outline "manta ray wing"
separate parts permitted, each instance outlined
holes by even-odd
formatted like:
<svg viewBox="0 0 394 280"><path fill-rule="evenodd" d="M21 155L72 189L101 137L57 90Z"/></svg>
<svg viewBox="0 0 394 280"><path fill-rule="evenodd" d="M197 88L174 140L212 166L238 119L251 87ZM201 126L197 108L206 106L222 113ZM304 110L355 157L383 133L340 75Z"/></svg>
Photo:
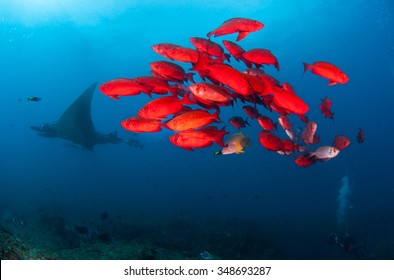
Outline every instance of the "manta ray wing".
<svg viewBox="0 0 394 280"><path fill-rule="evenodd" d="M94 91L96 87L97 83L93 83L66 109L57 122L43 124L39 126L31 126L31 129L38 132L38 135L49 138L62 138L82 146L86 150L92 151L94 146L98 144L109 144L107 143L118 144L124 142L128 143L131 146L142 147L142 144L138 140L132 139L128 139L124 140L117 136L117 132L106 134L96 131L91 116L91 104Z"/></svg>
<svg viewBox="0 0 394 280"><path fill-rule="evenodd" d="M57 123L57 136L64 139L68 140L81 145L88 150L92 150L93 146L99 141L98 137L101 136L96 132L91 116L91 104L94 91L96 87L97 83L94 83L86 89L66 110L62 115Z"/></svg>

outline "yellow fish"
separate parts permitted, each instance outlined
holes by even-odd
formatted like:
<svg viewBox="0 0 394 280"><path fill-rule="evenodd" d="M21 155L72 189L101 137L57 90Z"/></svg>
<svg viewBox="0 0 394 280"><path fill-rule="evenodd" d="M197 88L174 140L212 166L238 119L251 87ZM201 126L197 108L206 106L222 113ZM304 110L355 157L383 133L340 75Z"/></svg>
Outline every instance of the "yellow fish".
<svg viewBox="0 0 394 280"><path fill-rule="evenodd" d="M225 143L226 146L220 151L215 152L215 155L219 155L223 154L223 155L236 153L237 154L243 153L244 151L243 149L250 146L251 142L248 136L245 136L242 132L238 132L230 136L230 137Z"/></svg>

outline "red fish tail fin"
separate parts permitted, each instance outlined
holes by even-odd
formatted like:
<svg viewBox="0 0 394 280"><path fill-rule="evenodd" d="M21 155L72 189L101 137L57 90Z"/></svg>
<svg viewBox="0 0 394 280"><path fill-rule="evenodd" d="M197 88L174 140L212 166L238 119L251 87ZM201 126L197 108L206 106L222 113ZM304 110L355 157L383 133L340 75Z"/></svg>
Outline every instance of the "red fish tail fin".
<svg viewBox="0 0 394 280"><path fill-rule="evenodd" d="M213 140L216 143L220 146L222 147L226 147L226 146L223 141L224 134L219 134L215 136Z"/></svg>
<svg viewBox="0 0 394 280"><path fill-rule="evenodd" d="M210 62L212 62L212 59L209 59L209 57L203 53L199 51L197 51L198 53L198 57L197 61L190 70L193 70L198 72L201 77L204 77L206 72L206 66L209 65Z"/></svg>
<svg viewBox="0 0 394 280"><path fill-rule="evenodd" d="M334 122L335 122L334 117L334 113L330 111L329 114L330 112L329 119L330 117L333 121Z"/></svg>
<svg viewBox="0 0 394 280"><path fill-rule="evenodd" d="M176 97L180 91L180 89L178 87L174 86L170 86L168 89L168 90L171 94L172 95Z"/></svg>
<svg viewBox="0 0 394 280"><path fill-rule="evenodd" d="M230 100L228 105L231 105L232 109L234 109L234 101L236 101L235 97L234 99L232 99Z"/></svg>
<svg viewBox="0 0 394 280"><path fill-rule="evenodd" d="M152 98L152 92L151 91L147 91L143 90L145 91L141 91L147 95L151 98ZM152 87L152 89L153 89L153 88Z"/></svg>
<svg viewBox="0 0 394 280"><path fill-rule="evenodd" d="M185 80L187 81L191 81L189 82L195 83L194 79L193 77L195 73L189 72L191 73L186 73L185 76Z"/></svg>
<svg viewBox="0 0 394 280"><path fill-rule="evenodd" d="M310 69L311 65L307 64L308 63L303 63L304 67L304 69L303 73L304 73Z"/></svg>
<svg viewBox="0 0 394 280"><path fill-rule="evenodd" d="M242 58L239 59L242 60L248 68L252 68L253 67L252 63L247 60L246 59L242 57Z"/></svg>
<svg viewBox="0 0 394 280"><path fill-rule="evenodd" d="M169 130L173 130L170 128L169 128L166 122L162 122L164 123L160 123L160 127L165 128Z"/></svg>
<svg viewBox="0 0 394 280"><path fill-rule="evenodd" d="M220 122L222 122L219 116L220 111L219 110L219 109L215 111L216 112L212 114L212 118L217 121Z"/></svg>
<svg viewBox="0 0 394 280"><path fill-rule="evenodd" d="M191 93L186 93L181 100L181 101L183 105L188 104L188 105L195 104L196 102L196 101L191 99Z"/></svg>
<svg viewBox="0 0 394 280"><path fill-rule="evenodd" d="M229 146L225 144L224 145L223 139L225 135L229 134L230 133L225 130L226 126L224 126L224 128L223 126L215 136L213 141L219 145L219 146L224 147Z"/></svg>
<svg viewBox="0 0 394 280"><path fill-rule="evenodd" d="M219 130L225 134L223 135L229 134L229 132L228 132L224 129L228 126L226 125L224 126Z"/></svg>
<svg viewBox="0 0 394 280"><path fill-rule="evenodd" d="M194 151L193 148L189 147L180 147L188 151L193 152Z"/></svg>
<svg viewBox="0 0 394 280"><path fill-rule="evenodd" d="M250 32L244 31L243 32L239 32L238 36L236 40L237 41L239 41L245 38Z"/></svg>
<svg viewBox="0 0 394 280"><path fill-rule="evenodd" d="M249 126L250 128L251 126L248 122L248 117L246 117L245 122L245 124Z"/></svg>
<svg viewBox="0 0 394 280"><path fill-rule="evenodd" d="M231 55L229 54L224 54L225 58L229 63L230 61Z"/></svg>
<svg viewBox="0 0 394 280"><path fill-rule="evenodd" d="M148 86L143 86L143 89L141 91L146 94L150 97L151 97L152 90L154 89L154 86L150 86L146 85Z"/></svg>
<svg viewBox="0 0 394 280"><path fill-rule="evenodd" d="M120 98L116 95L107 95L110 97L116 100L120 100Z"/></svg>

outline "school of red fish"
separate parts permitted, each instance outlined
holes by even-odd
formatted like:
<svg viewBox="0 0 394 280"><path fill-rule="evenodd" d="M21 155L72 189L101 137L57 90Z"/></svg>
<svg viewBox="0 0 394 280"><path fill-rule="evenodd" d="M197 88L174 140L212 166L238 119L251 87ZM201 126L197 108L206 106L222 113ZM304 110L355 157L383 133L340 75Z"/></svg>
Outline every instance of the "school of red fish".
<svg viewBox="0 0 394 280"><path fill-rule="evenodd" d="M270 50L262 48L245 50L237 43L227 40L222 41L224 48L219 44L214 42L210 38L238 33L237 42L242 40L251 33L262 29L264 24L256 20L244 18L232 18L207 34L207 38L191 37L190 42L194 48L167 43L161 43L151 46L154 51L168 60L150 62L151 75L132 78L119 78L111 80L100 85L100 92L117 100L121 97L138 95L144 93L151 97L155 94L160 95L143 106L136 115L122 121L121 125L126 130L139 133L146 132L158 132L165 128L176 132L168 138L175 145L190 151L196 148L205 148L215 143L226 149L224 138L228 133L224 127L220 129L213 124L224 121L219 117L223 107L234 107L234 102L250 103L242 107L247 117L232 116L227 122L240 130L254 120L263 128L258 137L262 146L268 150L286 156L293 155L298 166L307 167L319 161L323 162L335 157L351 143L347 136L339 135L334 138L332 144L315 147L320 141L320 137L316 134L318 126L316 122L307 119L309 107L288 82L281 83L263 70L261 66L272 66L280 70L278 59ZM344 84L349 81L348 76L338 67L328 62L318 61L311 64L304 63L304 73L308 71L321 77L328 79L328 85ZM326 96L319 106L323 117L333 119L334 114L331 110L331 100ZM305 126L302 130L293 128L290 117L295 114ZM246 66L242 73L229 64L231 58ZM278 114L277 122L259 111L258 107ZM190 72L186 72L184 68L174 62L187 63L191 64ZM359 144L364 140L364 133L361 128L357 137ZM278 136L278 124L286 135L283 139ZM202 82L196 82L195 76L197 72Z"/></svg>

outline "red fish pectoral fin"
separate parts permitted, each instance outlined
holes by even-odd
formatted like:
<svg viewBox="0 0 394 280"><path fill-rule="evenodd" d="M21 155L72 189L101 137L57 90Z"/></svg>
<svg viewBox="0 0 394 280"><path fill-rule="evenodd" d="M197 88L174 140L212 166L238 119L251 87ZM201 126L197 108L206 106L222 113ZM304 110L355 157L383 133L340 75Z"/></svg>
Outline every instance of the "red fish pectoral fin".
<svg viewBox="0 0 394 280"><path fill-rule="evenodd" d="M248 68L252 68L253 67L252 63L249 62L249 61L242 57L240 57L240 60L242 60Z"/></svg>
<svg viewBox="0 0 394 280"><path fill-rule="evenodd" d="M231 55L229 54L224 54L225 58L229 63L230 61Z"/></svg>
<svg viewBox="0 0 394 280"><path fill-rule="evenodd" d="M192 93L186 93L181 100L183 106L184 105L189 105L196 104L196 102L194 99L193 101L194 97L193 95L192 97Z"/></svg>
<svg viewBox="0 0 394 280"><path fill-rule="evenodd" d="M116 100L120 100L120 98L118 96L114 95L112 95L108 96Z"/></svg>
<svg viewBox="0 0 394 280"><path fill-rule="evenodd" d="M337 84L337 82L332 80L331 79L328 83L329 86Z"/></svg>
<svg viewBox="0 0 394 280"><path fill-rule="evenodd" d="M245 38L250 32L242 31L244 32L239 32L238 36L236 40L237 41L239 41Z"/></svg>
<svg viewBox="0 0 394 280"><path fill-rule="evenodd" d="M188 151L189 151L193 152L194 150L190 147L181 147L184 149Z"/></svg>
<svg viewBox="0 0 394 280"><path fill-rule="evenodd" d="M248 122L248 117L246 117L245 122L245 124L249 126L250 128L251 126Z"/></svg>
<svg viewBox="0 0 394 280"><path fill-rule="evenodd" d="M168 90L171 94L171 95L176 97L177 95L178 97L178 93L180 90L176 87L170 86L168 89Z"/></svg>

